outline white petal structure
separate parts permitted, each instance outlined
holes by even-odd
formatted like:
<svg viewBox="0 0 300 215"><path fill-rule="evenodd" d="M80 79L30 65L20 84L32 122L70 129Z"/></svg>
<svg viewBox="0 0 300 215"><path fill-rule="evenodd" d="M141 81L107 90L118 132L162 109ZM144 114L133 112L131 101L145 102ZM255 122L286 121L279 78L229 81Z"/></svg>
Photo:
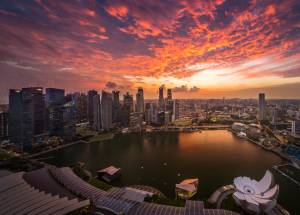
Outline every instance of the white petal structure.
<svg viewBox="0 0 300 215"><path fill-rule="evenodd" d="M267 211L272 209L276 205L277 201L277 197L279 192L279 185L272 186L274 182L273 176L271 172L267 170L263 178L259 181L254 180L247 177L238 177L234 179L234 183L236 190L233 195L234 198L237 203L244 208L253 212L259 213L263 211Z"/></svg>

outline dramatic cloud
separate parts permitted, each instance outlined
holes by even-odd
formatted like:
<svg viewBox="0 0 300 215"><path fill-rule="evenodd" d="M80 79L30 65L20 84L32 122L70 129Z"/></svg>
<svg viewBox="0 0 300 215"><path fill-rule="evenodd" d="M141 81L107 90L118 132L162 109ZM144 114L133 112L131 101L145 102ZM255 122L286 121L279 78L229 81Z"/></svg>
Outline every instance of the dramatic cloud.
<svg viewBox="0 0 300 215"><path fill-rule="evenodd" d="M115 89L117 86L117 84L113 82L107 82L106 85L107 88L111 89Z"/></svg>
<svg viewBox="0 0 300 215"><path fill-rule="evenodd" d="M181 85L183 86L173 88L173 92L197 92L201 89L199 88L195 86L194 86L190 88L187 87L187 85Z"/></svg>
<svg viewBox="0 0 300 215"><path fill-rule="evenodd" d="M144 87L146 96L153 98L157 96L157 88L163 84L168 88L179 88L194 97L222 96L220 92L236 92L247 89L270 87L300 82L300 3L296 0L210 0L206 1L190 0L167 0L163 1L141 0L137 1L125 0L50 1L42 0L29 1L3 0L0 3L0 76L1 95L6 95L8 88L48 83L57 88L62 82L67 91L72 91L109 88L118 88L124 91L135 91L137 87ZM12 74L20 74L17 80L11 81Z"/></svg>

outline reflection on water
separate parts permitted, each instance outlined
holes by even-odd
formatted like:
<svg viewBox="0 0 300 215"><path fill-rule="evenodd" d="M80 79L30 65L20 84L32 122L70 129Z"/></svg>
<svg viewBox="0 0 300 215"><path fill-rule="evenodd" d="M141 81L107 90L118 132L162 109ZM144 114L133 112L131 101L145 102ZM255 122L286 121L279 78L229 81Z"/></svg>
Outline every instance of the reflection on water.
<svg viewBox="0 0 300 215"><path fill-rule="evenodd" d="M258 179L262 177L267 168L271 170L272 166L283 162L279 157L256 146L248 141L236 138L231 132L224 130L207 131L190 133L154 133L145 135L137 134L132 134L116 136L113 140L90 144L79 144L44 156L55 158L47 160L59 166L69 165L73 165L78 161L84 161L87 168L95 174L97 170L105 167L109 165L113 165L122 168L122 176L121 180L123 184L143 184L153 186L159 189L169 196L174 196L174 188L175 184L186 178L199 178L199 191L196 198L207 198L217 188L223 185L232 183L234 177L243 175ZM280 203L287 208L293 210L300 209L299 205L295 201L300 198L300 188L292 184L285 178L275 173L276 180L280 185Z"/></svg>

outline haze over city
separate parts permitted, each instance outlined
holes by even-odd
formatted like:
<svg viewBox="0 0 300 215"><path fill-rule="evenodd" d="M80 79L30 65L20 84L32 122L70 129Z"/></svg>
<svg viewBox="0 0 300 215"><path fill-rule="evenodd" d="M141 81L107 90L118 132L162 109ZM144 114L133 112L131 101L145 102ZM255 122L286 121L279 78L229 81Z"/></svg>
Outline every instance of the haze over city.
<svg viewBox="0 0 300 215"><path fill-rule="evenodd" d="M67 92L84 91L91 89L117 90L135 92L138 87L144 87L145 98L156 98L159 86L164 85L168 88L172 88L176 98L217 98L227 97L256 98L258 92L265 92L269 98L299 98L297 91L300 87L300 30L299 1L293 0L283 1L229 0L203 1L190 0L186 1L96 1L92 0L84 1L19 1L5 0L0 2L0 57L0 101L6 104L8 100L8 89L35 86L64 88Z"/></svg>

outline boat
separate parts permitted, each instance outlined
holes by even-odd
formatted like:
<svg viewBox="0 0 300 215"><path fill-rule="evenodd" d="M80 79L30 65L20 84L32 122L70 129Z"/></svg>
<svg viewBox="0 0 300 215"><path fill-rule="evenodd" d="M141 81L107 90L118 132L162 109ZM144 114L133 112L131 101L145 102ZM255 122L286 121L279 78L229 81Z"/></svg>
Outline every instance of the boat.
<svg viewBox="0 0 300 215"><path fill-rule="evenodd" d="M247 136L245 132L240 132L236 135L240 138L246 138Z"/></svg>

